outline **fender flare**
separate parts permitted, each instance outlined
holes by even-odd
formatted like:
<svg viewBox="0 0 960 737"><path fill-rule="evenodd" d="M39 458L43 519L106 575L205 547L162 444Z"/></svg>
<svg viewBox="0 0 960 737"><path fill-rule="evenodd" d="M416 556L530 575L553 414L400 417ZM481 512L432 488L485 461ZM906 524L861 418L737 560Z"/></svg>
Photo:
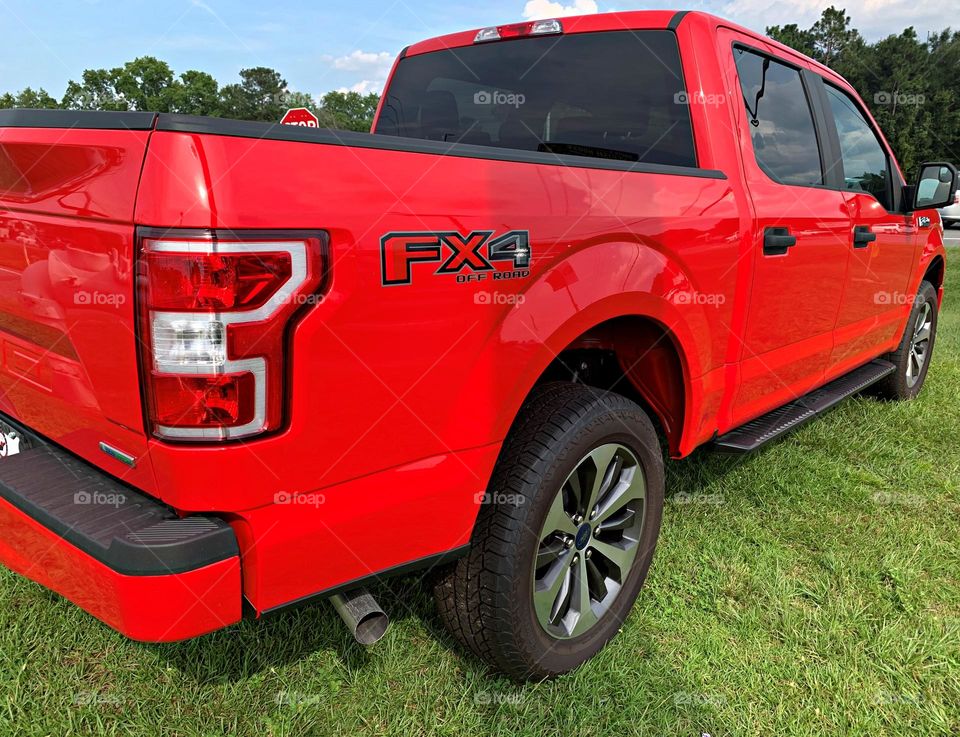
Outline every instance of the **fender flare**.
<svg viewBox="0 0 960 737"><path fill-rule="evenodd" d="M455 413L469 413L491 443L504 440L524 400L552 361L577 338L593 328L615 318L636 317L656 322L671 338L683 369L684 411L682 434L685 441L699 418L703 401L700 377L711 367L710 342L695 337L712 334L708 308L689 297L697 292L681 264L646 243L617 241L595 244L578 249L527 284L516 304L505 307L501 319L495 320L464 386L472 389L461 393Z"/></svg>

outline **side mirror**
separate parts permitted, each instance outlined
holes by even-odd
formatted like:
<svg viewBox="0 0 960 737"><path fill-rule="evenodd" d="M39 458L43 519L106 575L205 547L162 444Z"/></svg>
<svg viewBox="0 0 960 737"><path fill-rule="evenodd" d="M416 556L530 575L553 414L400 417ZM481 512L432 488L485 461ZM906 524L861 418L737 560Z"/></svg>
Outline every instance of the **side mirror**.
<svg viewBox="0 0 960 737"><path fill-rule="evenodd" d="M917 184L913 187L912 210L933 209L940 208L953 204L958 186L958 169L951 164L942 162L929 162L921 165L919 178Z"/></svg>

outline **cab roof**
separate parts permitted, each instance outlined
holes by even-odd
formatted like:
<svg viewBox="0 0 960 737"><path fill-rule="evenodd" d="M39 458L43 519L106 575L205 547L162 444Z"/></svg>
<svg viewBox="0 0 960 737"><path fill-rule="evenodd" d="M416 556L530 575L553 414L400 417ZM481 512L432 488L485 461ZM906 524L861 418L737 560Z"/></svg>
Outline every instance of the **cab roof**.
<svg viewBox="0 0 960 737"><path fill-rule="evenodd" d="M817 61L762 34L715 15L699 11L671 10L641 10L563 17L557 19L562 23L564 34L614 31L675 29L683 22L697 20L712 28L722 26L751 37L770 46L775 50L802 57L819 70L838 77L837 73ZM477 34L482 28L475 29L439 36L416 43L404 50L402 57L411 56L442 50L474 45ZM531 21L502 24L496 27L522 25Z"/></svg>

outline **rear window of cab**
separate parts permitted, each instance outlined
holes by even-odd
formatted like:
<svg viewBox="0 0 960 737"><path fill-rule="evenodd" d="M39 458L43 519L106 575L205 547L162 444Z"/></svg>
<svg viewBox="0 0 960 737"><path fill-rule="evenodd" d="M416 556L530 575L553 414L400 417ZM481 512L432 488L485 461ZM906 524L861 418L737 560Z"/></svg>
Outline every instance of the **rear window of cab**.
<svg viewBox="0 0 960 737"><path fill-rule="evenodd" d="M505 40L428 53L402 59L387 91L375 131L379 134L519 150L688 167L697 166L690 114L675 34L665 29L561 35Z"/></svg>

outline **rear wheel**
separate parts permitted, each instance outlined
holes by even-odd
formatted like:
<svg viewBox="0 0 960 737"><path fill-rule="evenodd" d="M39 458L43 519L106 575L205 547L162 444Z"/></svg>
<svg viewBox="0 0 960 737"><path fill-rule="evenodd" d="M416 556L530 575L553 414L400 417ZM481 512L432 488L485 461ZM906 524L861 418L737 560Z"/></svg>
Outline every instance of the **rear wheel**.
<svg viewBox="0 0 960 737"><path fill-rule="evenodd" d="M912 400L921 392L929 368L936 337L938 314L938 297L936 288L929 281L922 281L902 339L896 351L884 357L896 365L896 371L875 386L877 393L886 398L896 400Z"/></svg>
<svg viewBox="0 0 960 737"><path fill-rule="evenodd" d="M515 679L545 679L567 672L591 658L618 632L645 580L659 532L663 500L663 460L653 426L641 408L624 397L578 385L549 384L537 389L525 406L502 451L492 481L488 504L481 509L469 554L441 574L434 590L439 614L454 636L485 661Z"/></svg>

